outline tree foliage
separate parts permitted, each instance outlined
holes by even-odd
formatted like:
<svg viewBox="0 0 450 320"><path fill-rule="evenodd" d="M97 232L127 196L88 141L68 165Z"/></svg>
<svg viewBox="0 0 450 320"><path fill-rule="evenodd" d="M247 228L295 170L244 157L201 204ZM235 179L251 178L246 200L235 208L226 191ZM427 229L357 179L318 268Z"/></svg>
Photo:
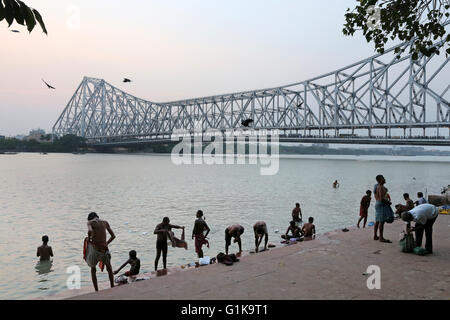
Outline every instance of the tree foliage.
<svg viewBox="0 0 450 320"><path fill-rule="evenodd" d="M39 142L35 140L20 140L13 138L8 138L0 140L0 151L8 151L31 152L72 152L87 148L86 142L85 138L72 135L66 135L62 137L56 137L52 143L51 140L51 135L47 135L40 138L45 141Z"/></svg>
<svg viewBox="0 0 450 320"><path fill-rule="evenodd" d="M358 4L352 11L348 9L345 15L346 22L343 31L344 35L353 35L357 31L362 31L367 41L374 44L375 50L379 53L384 53L386 43L390 40L399 40L403 42L410 42L409 51L415 61L422 55L429 56L433 54L439 54L441 50L445 50L446 54L450 54L450 35L446 31L446 26L450 21L449 14L450 0L357 0ZM397 48L395 52L397 53L399 58L406 48ZM437 47L435 43L440 43Z"/></svg>
<svg viewBox="0 0 450 320"><path fill-rule="evenodd" d="M25 26L26 25L28 31L31 32L38 23L45 34L47 34L45 24L39 12L35 9L28 7L23 1L15 0L0 0L0 21L6 20L9 28L15 20L18 24Z"/></svg>

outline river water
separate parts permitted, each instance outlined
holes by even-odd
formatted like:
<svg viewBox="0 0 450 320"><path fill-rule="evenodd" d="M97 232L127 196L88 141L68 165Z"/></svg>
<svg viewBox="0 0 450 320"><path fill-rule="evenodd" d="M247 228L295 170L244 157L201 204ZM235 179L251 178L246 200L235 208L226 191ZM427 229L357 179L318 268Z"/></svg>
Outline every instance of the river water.
<svg viewBox="0 0 450 320"><path fill-rule="evenodd" d="M441 188L450 183L450 157L330 156L293 156L280 159L279 172L271 176L262 176L258 165L174 165L168 155L90 154L81 155L24 153L15 155L0 155L0 299L28 299L66 290L67 267L80 266L82 286L91 286L89 269L82 257L82 242L87 232L86 221L89 211L96 211L101 218L109 222L117 237L110 246L113 269L117 268L127 259L129 250L136 250L141 261L141 272L153 271L156 237L152 232L164 216L169 216L172 224L185 225L189 250L169 248L168 268L197 260L193 242L190 237L196 211L201 208L211 229L210 237L211 249L205 249L205 255L214 256L224 249L224 229L231 224L238 223L244 226L243 250L253 249L252 225L259 220L267 221L270 234L269 241L278 244L280 234L287 229L295 202L300 202L304 218L313 215L318 233L354 225L358 219L360 198L375 184L375 176L381 173L386 177L388 190L395 204L401 201L403 192L409 192L414 201L417 190L437 195ZM51 266L39 265L35 254L43 234L48 234L55 256ZM372 202L369 212L369 221L374 221L374 206ZM97 272L99 281L107 281L107 273ZM336 178L340 183L340 188L334 189L330 186ZM231 253L238 248L232 243Z"/></svg>

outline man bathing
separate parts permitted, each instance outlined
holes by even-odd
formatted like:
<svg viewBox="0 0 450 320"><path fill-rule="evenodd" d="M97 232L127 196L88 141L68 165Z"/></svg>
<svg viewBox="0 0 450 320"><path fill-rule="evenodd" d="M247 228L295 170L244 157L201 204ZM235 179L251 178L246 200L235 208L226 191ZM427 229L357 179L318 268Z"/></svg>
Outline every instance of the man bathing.
<svg viewBox="0 0 450 320"><path fill-rule="evenodd" d="M266 223L263 221L259 221L255 223L253 227L255 239L255 252L259 252L259 247L262 241L262 238L265 237L265 242L264 247L262 251L269 250L267 249L268 239L268 232Z"/></svg>
<svg viewBox="0 0 450 320"><path fill-rule="evenodd" d="M193 241L195 238L195 250L198 256L198 258L203 258L204 254L202 250L202 247L205 243L209 249L209 243L207 239L208 233L209 235L210 229L206 222L203 218L203 212L202 210L198 210L196 214L197 219L195 220L194 227L192 233L192 237Z"/></svg>
<svg viewBox="0 0 450 320"><path fill-rule="evenodd" d="M366 190L366 195L362 197L360 204L360 217L357 224L358 229L360 227L360 223L363 219L364 220L363 224L363 228L367 227L366 226L367 219L368 215L368 208L370 207L371 197L372 192L370 190Z"/></svg>
<svg viewBox="0 0 450 320"><path fill-rule="evenodd" d="M164 217L162 223L158 224L155 229L153 233L157 235L157 240L156 245L157 253L155 261L155 272L157 270L158 263L162 252L163 258L163 263L164 269L167 269L166 265L167 259L167 254L168 248L167 241L172 228L177 229L184 229L184 227L179 226L170 224L170 220L168 217ZM176 245L172 242L174 246Z"/></svg>
<svg viewBox="0 0 450 320"><path fill-rule="evenodd" d="M414 208L414 203L410 198L408 193L404 193L403 196L403 197L406 202L406 204L405 205L399 204L395 205L396 210L396 214L400 216L402 212L408 211Z"/></svg>
<svg viewBox="0 0 450 320"><path fill-rule="evenodd" d="M313 223L314 219L313 217L309 217L308 219L308 223L305 223L303 226L302 231L304 235L304 240L312 240L315 236L316 232L315 230L315 226Z"/></svg>
<svg viewBox="0 0 450 320"><path fill-rule="evenodd" d="M91 212L88 216L88 220L87 224L88 230L87 246L86 251L86 261L91 269L91 276L95 291L98 291L96 272L96 266L100 261L106 267L110 282L111 288L114 287L114 281L113 272L111 264L111 257L108 246L115 238L115 235L107 221L101 220L95 212ZM110 234L110 238L106 242L106 230Z"/></svg>
<svg viewBox="0 0 450 320"><path fill-rule="evenodd" d="M53 254L52 247L47 245L49 244L48 243L49 239L47 235L42 236L42 240L43 244L37 248L37 257L41 258L40 259L40 261L49 261L52 256L53 258Z"/></svg>
<svg viewBox="0 0 450 320"><path fill-rule="evenodd" d="M334 189L335 188L339 188L339 185L338 180L335 180L332 185Z"/></svg>
<svg viewBox="0 0 450 320"><path fill-rule="evenodd" d="M130 264L131 267L129 271L125 272L124 275L129 277L130 276L138 275L140 271L140 259L137 258L137 254L135 250L131 250L129 253L129 258L118 270L114 271L114 274L116 274L128 264Z"/></svg>
<svg viewBox="0 0 450 320"><path fill-rule="evenodd" d="M302 221L302 214L301 210L300 205L299 203L296 203L296 207L292 210L292 219L296 224L300 224Z"/></svg>
<svg viewBox="0 0 450 320"><path fill-rule="evenodd" d="M240 236L244 233L244 227L238 224L234 225L232 225L226 228L225 233L225 251L227 256L229 247L231 244L231 239L234 238L234 243L238 243L239 249L239 251L237 255L240 255L242 252L242 245Z"/></svg>
<svg viewBox="0 0 450 320"><path fill-rule="evenodd" d="M290 240L291 238L295 238L300 239L303 235L302 229L298 226L296 225L295 221L291 221L289 226L285 234L282 234L281 237L282 238L286 240ZM291 235L289 235L289 232L291 232Z"/></svg>

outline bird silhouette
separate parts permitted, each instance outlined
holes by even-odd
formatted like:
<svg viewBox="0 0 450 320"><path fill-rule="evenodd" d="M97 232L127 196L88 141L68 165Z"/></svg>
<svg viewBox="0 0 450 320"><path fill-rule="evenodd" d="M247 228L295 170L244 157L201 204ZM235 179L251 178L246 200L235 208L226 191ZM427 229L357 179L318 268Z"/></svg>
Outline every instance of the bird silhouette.
<svg viewBox="0 0 450 320"><path fill-rule="evenodd" d="M125 83L132 82L130 79L126 78L124 78L123 82Z"/></svg>
<svg viewBox="0 0 450 320"><path fill-rule="evenodd" d="M255 122L251 119L247 119L243 121L241 121L242 126L247 127L252 123Z"/></svg>
<svg viewBox="0 0 450 320"><path fill-rule="evenodd" d="M301 108L303 104L303 102L301 102L296 106L299 108Z"/></svg>
<svg viewBox="0 0 450 320"><path fill-rule="evenodd" d="M43 79L41 80L47 85L48 89L56 89L54 87L50 85Z"/></svg>
<svg viewBox="0 0 450 320"><path fill-rule="evenodd" d="M21 32L18 30L10 30L10 32L19 33Z"/></svg>

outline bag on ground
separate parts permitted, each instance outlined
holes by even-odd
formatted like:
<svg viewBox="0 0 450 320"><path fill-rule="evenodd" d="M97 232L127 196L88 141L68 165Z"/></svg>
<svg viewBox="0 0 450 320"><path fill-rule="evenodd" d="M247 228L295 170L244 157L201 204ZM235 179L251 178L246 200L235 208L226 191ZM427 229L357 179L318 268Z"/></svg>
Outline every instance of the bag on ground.
<svg viewBox="0 0 450 320"><path fill-rule="evenodd" d="M410 234L404 234L403 238L399 241L400 248L402 252L409 253L413 252L413 251L415 247L415 242L414 237L412 233L408 233Z"/></svg>

